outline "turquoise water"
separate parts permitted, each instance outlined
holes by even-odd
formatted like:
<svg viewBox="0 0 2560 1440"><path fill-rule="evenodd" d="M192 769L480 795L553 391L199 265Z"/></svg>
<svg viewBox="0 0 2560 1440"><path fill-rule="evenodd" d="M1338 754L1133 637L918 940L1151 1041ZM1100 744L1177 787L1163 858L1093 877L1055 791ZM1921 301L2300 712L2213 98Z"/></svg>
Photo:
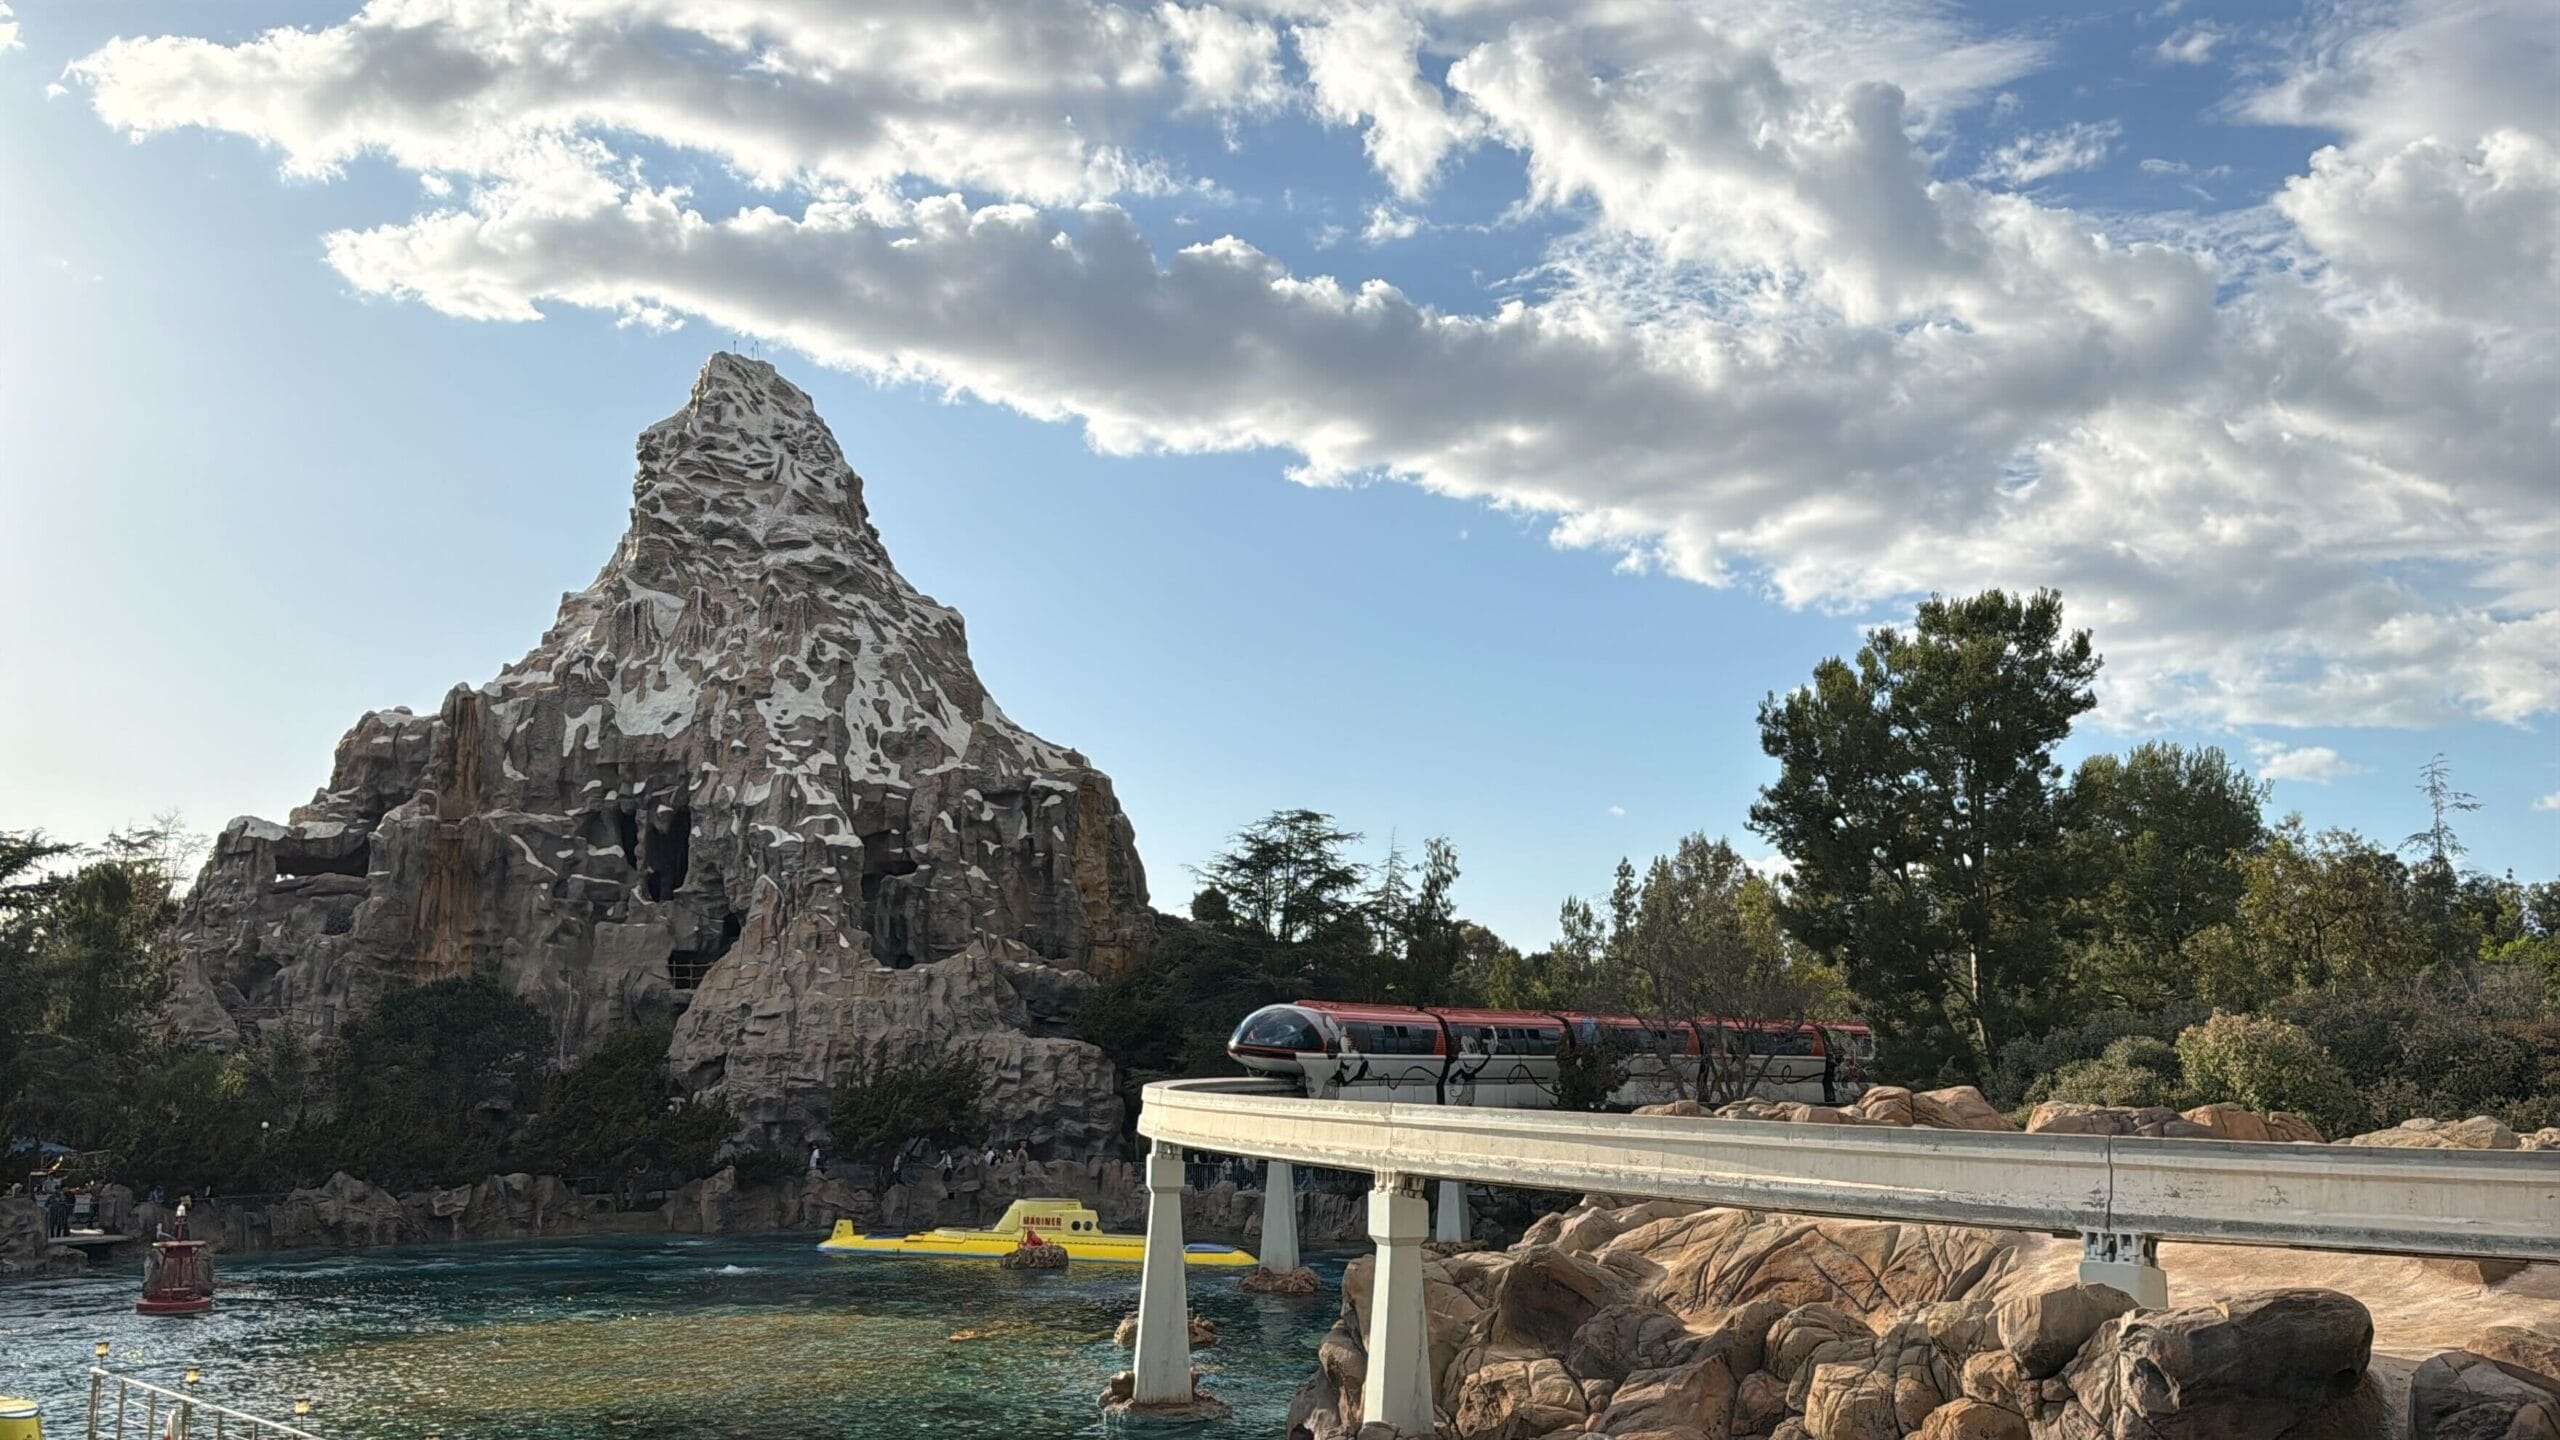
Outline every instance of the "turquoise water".
<svg viewBox="0 0 2560 1440"><path fill-rule="evenodd" d="M284 1419L297 1397L314 1402L305 1425L331 1440L591 1440L670 1436L774 1440L1039 1440L1108 1435L1095 1401L1109 1375L1128 1363L1110 1332L1136 1304L1136 1268L1082 1264L1062 1274L1009 1273L983 1262L823 1257L810 1236L745 1238L631 1237L237 1258L223 1264L218 1312L201 1318L138 1317L139 1262L77 1278L0 1283L0 1392L37 1398L52 1436L78 1435L93 1344L110 1343L109 1368L174 1387L192 1366L206 1398ZM1316 1263L1326 1289L1302 1300L1239 1293L1234 1272L1194 1271L1192 1307L1220 1325L1221 1345L1198 1353L1210 1389L1236 1408L1232 1420L1186 1432L1206 1437L1274 1437L1338 1309L1340 1261Z"/></svg>

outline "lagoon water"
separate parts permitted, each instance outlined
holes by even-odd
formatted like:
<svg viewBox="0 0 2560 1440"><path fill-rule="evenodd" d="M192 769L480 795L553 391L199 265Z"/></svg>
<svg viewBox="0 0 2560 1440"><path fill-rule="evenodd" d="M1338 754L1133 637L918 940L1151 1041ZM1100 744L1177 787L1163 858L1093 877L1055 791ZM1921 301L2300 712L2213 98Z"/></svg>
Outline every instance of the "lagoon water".
<svg viewBox="0 0 2560 1440"><path fill-rule="evenodd" d="M1080 1265L1061 1275L1007 1273L988 1263L828 1257L814 1251L815 1236L726 1238L665 1236L242 1257L224 1262L217 1313L187 1320L135 1316L139 1262L72 1278L0 1284L0 1394L33 1395L52 1435L77 1436L94 1343L111 1344L110 1368L175 1388L191 1366L206 1398L283 1419L299 1396L315 1405L305 1425L331 1440L594 1440L676 1435L754 1440L1055 1440L1108 1434L1095 1401L1108 1376L1128 1363L1110 1332L1137 1301L1136 1267ZM1326 1289L1304 1300L1243 1295L1232 1272L1194 1272L1191 1303L1221 1328L1221 1345L1197 1354L1211 1390L1236 1407L1232 1420L1185 1433L1223 1440L1280 1435L1289 1398L1312 1370L1317 1343L1338 1312L1340 1260L1316 1262Z"/></svg>

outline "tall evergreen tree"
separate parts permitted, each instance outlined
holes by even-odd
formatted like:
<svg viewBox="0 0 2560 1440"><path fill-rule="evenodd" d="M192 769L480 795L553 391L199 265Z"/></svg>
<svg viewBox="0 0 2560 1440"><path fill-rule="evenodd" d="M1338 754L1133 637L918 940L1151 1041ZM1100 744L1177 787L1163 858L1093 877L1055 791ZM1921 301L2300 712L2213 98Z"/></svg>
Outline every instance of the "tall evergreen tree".
<svg viewBox="0 0 2560 1440"><path fill-rule="evenodd" d="M1995 589L1966 599L1931 598L1920 606L1912 629L1880 628L1851 661L1825 660L1809 685L1761 705L1762 746L1781 768L1751 810L1751 824L1789 859L1795 872L1780 914L1795 937L1842 968L1905 1072L1980 1081L2003 1042L2039 1029L2062 994L2061 929L2072 879L2059 842L2064 827L2054 750L2094 700L2092 685L2100 664L2085 631L2065 632L2059 596L2013 597Z"/></svg>
<svg viewBox="0 0 2560 1440"><path fill-rule="evenodd" d="M2264 843L2261 809L2266 791L2217 748L2147 742L2124 756L2093 755L2076 770L2068 792L2066 845L2071 865L2088 886L2075 913L2079 935L2078 983L2085 994L2128 1009L2153 1010L2193 990L2191 968L2181 952L2192 936L2235 919L2246 884L2242 862Z"/></svg>

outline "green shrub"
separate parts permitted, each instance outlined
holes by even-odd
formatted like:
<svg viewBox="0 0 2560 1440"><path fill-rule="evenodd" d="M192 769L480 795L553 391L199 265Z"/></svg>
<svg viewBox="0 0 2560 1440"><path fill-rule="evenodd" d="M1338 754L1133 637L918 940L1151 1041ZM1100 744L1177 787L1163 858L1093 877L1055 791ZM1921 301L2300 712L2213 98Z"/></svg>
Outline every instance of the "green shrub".
<svg viewBox="0 0 2560 1440"><path fill-rule="evenodd" d="M610 1035L597 1050L551 1078L544 1088L542 1108L518 1144L518 1163L532 1169L568 1176L619 1175L635 1170L663 1171L679 1182L710 1173L714 1154L738 1124L727 1105L697 1102L681 1094L667 1070L671 1025L627 1027Z"/></svg>
<svg viewBox="0 0 2560 1440"><path fill-rule="evenodd" d="M2182 1032L2175 1046L2187 1087L2198 1103L2231 1102L2259 1112L2283 1110L2305 1115L2327 1135L2345 1135L2372 1128L2370 1110L2347 1071L2300 1026L2269 1018L2217 1013L2207 1022Z"/></svg>
<svg viewBox="0 0 2560 1440"><path fill-rule="evenodd" d="M920 1141L931 1147L974 1144L986 1129L981 1103L984 1082L977 1059L968 1052L919 1048L903 1053L892 1052L884 1035L867 1054L857 1054L838 1075L830 1090L829 1138L838 1151L865 1160L886 1173L907 1143Z"/></svg>
<svg viewBox="0 0 2560 1440"><path fill-rule="evenodd" d="M2111 1106L2167 1106L2180 1109L2187 1105L2181 1062L2175 1047L2149 1035L2129 1035L2110 1045L2098 1059L2072 1062L2053 1074L2043 1086L2045 1099Z"/></svg>
<svg viewBox="0 0 2560 1440"><path fill-rule="evenodd" d="M2187 1027L2205 1020L2210 1012L2201 1005L2174 1004L2157 1011L2100 1010L2079 1021L2004 1047L1985 1094L2008 1108L2054 1098L2071 1099L2054 1091L2061 1071L2077 1062L2097 1062L2116 1042L2133 1037L2147 1038L2166 1044Z"/></svg>
<svg viewBox="0 0 2560 1440"><path fill-rule="evenodd" d="M2551 1090L2549 1070L2560 1070L2560 1027L2552 1028L2555 1055L2546 1062L2539 1037L2550 1022L2536 1018L2501 1018L2516 1005L2485 992L2451 985L2416 984L2383 988L2330 987L2293 996L2272 1008L2272 1015L2300 1026L2336 1061L2365 1100L2375 1126L2388 1126L2416 1116L2450 1119L2497 1112Z"/></svg>

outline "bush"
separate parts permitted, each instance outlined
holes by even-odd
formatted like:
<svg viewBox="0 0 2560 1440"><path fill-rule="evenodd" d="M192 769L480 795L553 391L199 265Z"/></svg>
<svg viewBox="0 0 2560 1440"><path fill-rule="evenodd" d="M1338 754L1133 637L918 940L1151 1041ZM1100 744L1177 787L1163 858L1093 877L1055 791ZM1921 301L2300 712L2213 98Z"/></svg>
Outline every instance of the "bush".
<svg viewBox="0 0 2560 1440"><path fill-rule="evenodd" d="M2045 1099L2110 1106L2185 1108L2188 1103L2178 1051L2168 1043L2148 1035L2129 1035L2111 1044L2098 1059L2071 1062L2039 1085Z"/></svg>
<svg viewBox="0 0 2560 1440"><path fill-rule="evenodd" d="M2137 1036L2166 1044L2187 1027L2205 1020L2210 1012L2202 1005L2174 1004L2157 1011L2143 1012L2115 1009L2097 1011L2083 1020L2004 1046L1985 1094L2007 1109L2051 1098L2071 1099L2054 1091L2061 1071L2077 1062L2098 1062L2116 1042Z"/></svg>
<svg viewBox="0 0 2560 1440"><path fill-rule="evenodd" d="M753 1189L795 1179L806 1173L805 1159L774 1148L755 1146L733 1152L722 1162L734 1167L736 1184L741 1189Z"/></svg>
<svg viewBox="0 0 2560 1440"><path fill-rule="evenodd" d="M545 1087L542 1109L519 1143L518 1161L529 1168L567 1176L623 1174L635 1170L661 1171L677 1182L699 1177L714 1168L714 1155L738 1123L727 1105L696 1102L680 1094L666 1070L672 1027L663 1025L627 1027L610 1035L596 1051L550 1079Z"/></svg>
<svg viewBox="0 0 2560 1440"><path fill-rule="evenodd" d="M2348 1072L2299 1026L2275 1019L2217 1012L2211 1019L2180 1034L2176 1047L2187 1088L2199 1103L2231 1102L2262 1113L2282 1109L2306 1116L2327 1135L2348 1135L2372 1128L2370 1111Z"/></svg>
<svg viewBox="0 0 2560 1440"><path fill-rule="evenodd" d="M829 1139L839 1151L866 1160L886 1175L891 1172L899 1151L912 1142L944 1146L974 1144L984 1131L981 1099L984 1083L976 1057L965 1051L917 1049L901 1055L892 1052L884 1035L867 1055L857 1054L830 1087Z"/></svg>
<svg viewBox="0 0 2560 1440"><path fill-rule="evenodd" d="M2450 1119L2498 1112L2551 1090L2538 1037L2547 1021L2499 1018L2500 1007L2471 989L2422 984L2383 989L2331 987L2298 995L2274 1007L2272 1014L2301 1026L2334 1059L2365 1098L2375 1126L2389 1126L2417 1116Z"/></svg>
<svg viewBox="0 0 2560 1440"><path fill-rule="evenodd" d="M548 1023L529 1003L484 978L464 978L393 991L373 1011L348 1023L323 1061L334 1115L316 1139L334 1166L393 1191L474 1180L505 1170L513 1118L535 1094L553 1041Z"/></svg>

